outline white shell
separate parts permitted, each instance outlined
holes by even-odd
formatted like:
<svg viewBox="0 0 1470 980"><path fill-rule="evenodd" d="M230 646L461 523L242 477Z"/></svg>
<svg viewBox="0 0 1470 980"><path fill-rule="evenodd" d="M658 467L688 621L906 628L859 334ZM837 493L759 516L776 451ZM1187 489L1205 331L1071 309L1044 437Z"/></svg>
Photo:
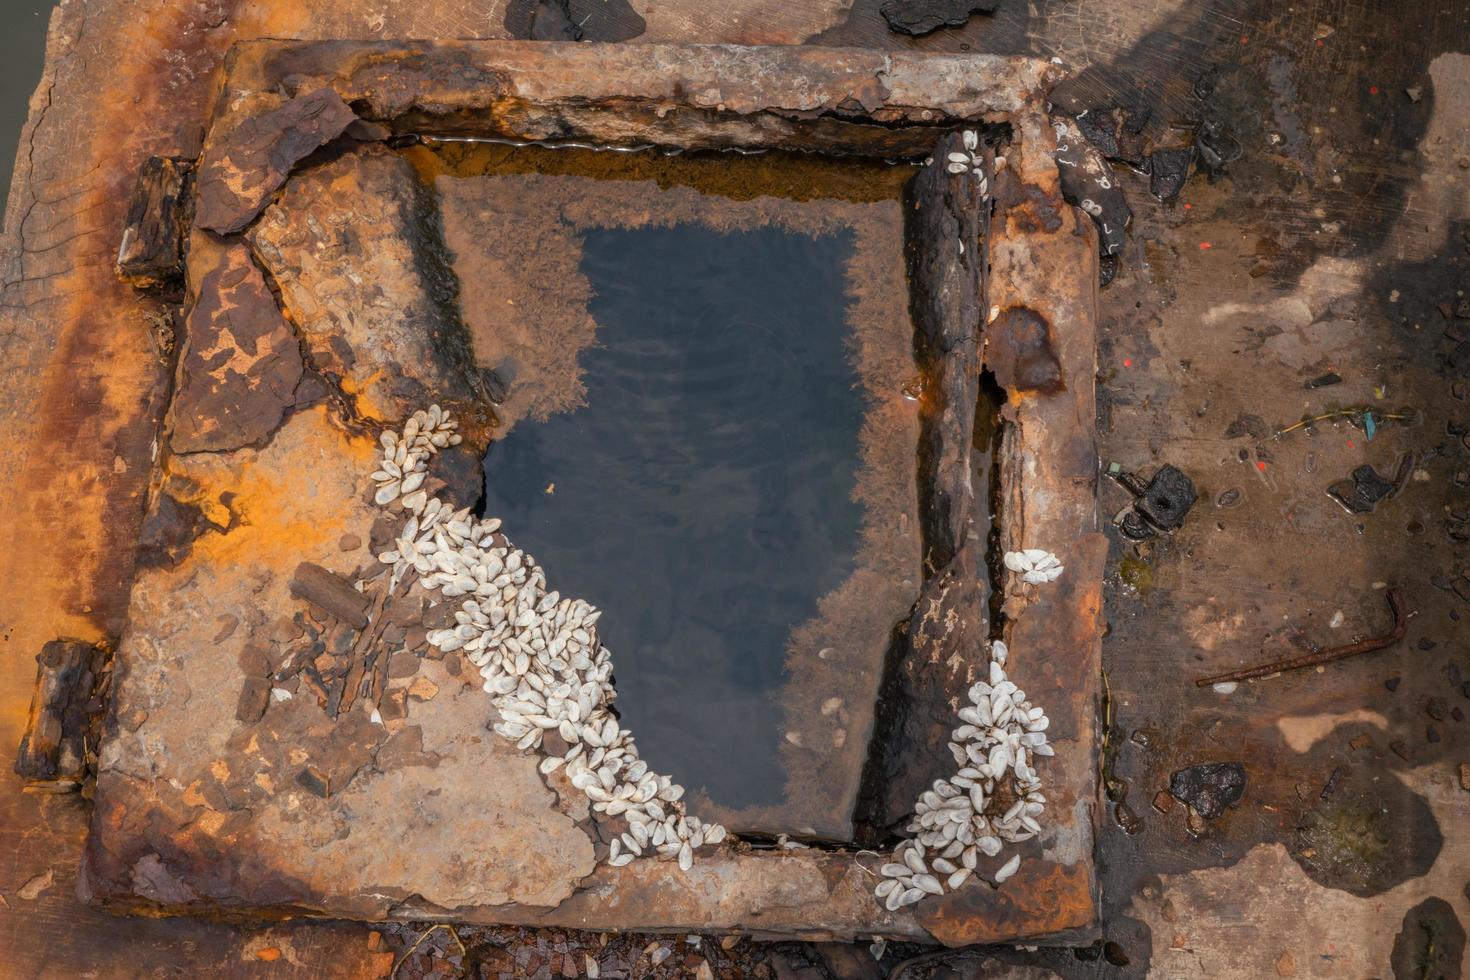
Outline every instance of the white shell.
<svg viewBox="0 0 1470 980"><path fill-rule="evenodd" d="M996 884L1002 883L1011 877L1018 870L1021 859L1020 855L1016 854L999 869L996 872L994 878Z"/></svg>

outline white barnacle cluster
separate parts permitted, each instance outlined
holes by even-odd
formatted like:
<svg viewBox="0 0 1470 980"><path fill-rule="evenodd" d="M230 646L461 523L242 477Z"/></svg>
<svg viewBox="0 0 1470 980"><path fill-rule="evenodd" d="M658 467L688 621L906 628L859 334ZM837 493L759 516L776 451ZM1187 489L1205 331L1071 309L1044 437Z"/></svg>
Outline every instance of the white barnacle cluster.
<svg viewBox="0 0 1470 980"><path fill-rule="evenodd" d="M461 650L478 669L500 718L493 729L523 750L543 750L540 771L546 776L563 766L571 784L587 795L595 811L624 818L628 829L611 843L607 862L619 867L646 853L674 859L687 871L696 848L724 840L726 829L685 813L682 787L654 772L639 757L632 737L610 710L615 697L610 651L599 643L595 626L602 613L584 601L547 591L545 573L531 557L504 538L498 518L473 518L468 508L457 512L421 489L429 458L441 448L458 442L454 421L437 406L414 414L400 435L383 433L384 463L373 475L378 484L377 503L387 505L400 495L408 517L393 548L377 556L392 567L395 584L412 566L424 587L452 598L464 597L455 615L457 626L428 633L428 641L444 653ZM554 731L566 745L553 755L544 739Z"/></svg>
<svg viewBox="0 0 1470 980"><path fill-rule="evenodd" d="M978 152L979 144L978 134L972 130L965 130L962 134L965 151L954 151L947 154L946 167L950 174L962 174L968 171L973 172L980 181L980 192L983 197L988 191L988 179L984 171L982 159Z"/></svg>
<svg viewBox="0 0 1470 980"><path fill-rule="evenodd" d="M385 451L378 469L371 474L376 486L375 503L385 506L402 495L404 508L415 514L422 513L427 505L427 492L422 489L430 457L441 449L461 442L461 437L455 430L456 424L437 404L426 411L417 411L408 421L401 436L390 431L383 433L380 439Z"/></svg>
<svg viewBox="0 0 1470 980"><path fill-rule="evenodd" d="M1032 705L1005 673L1007 646L997 639L992 645L988 681L977 682L968 692L970 704L957 712L962 725L953 730L949 748L960 768L953 777L938 780L919 798L908 830L916 836L898 846L891 861L880 866L875 894L890 911L960 887L975 873L981 856L997 857L1006 842L1020 842L1037 835L1046 800L1033 765L1035 757L1055 754L1045 734L1050 722L1042 708ZM992 879L998 885L1015 873L1021 860L1018 853L993 872Z"/></svg>
<svg viewBox="0 0 1470 980"><path fill-rule="evenodd" d="M1003 564L1010 570L1022 575L1023 581L1030 584L1041 584L1054 581L1062 574L1064 568L1057 556L1043 549L1028 549L1020 551L1008 552L1003 556Z"/></svg>

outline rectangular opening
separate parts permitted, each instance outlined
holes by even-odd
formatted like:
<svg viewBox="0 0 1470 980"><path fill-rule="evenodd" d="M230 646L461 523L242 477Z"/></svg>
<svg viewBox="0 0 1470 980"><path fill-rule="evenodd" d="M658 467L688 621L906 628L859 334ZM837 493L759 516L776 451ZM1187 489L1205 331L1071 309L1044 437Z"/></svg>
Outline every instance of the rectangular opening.
<svg viewBox="0 0 1470 980"><path fill-rule="evenodd" d="M616 656L618 709L647 763L688 788L691 812L747 835L849 841L885 658L894 626L913 606L921 575L914 458L919 423L912 330L904 272L901 190L914 168L875 161L840 162L792 154L614 152L430 141L407 151L436 192L464 316L480 361L504 387L500 429L485 458L486 513L503 519L515 542L546 568L550 586L603 608L600 632Z"/></svg>

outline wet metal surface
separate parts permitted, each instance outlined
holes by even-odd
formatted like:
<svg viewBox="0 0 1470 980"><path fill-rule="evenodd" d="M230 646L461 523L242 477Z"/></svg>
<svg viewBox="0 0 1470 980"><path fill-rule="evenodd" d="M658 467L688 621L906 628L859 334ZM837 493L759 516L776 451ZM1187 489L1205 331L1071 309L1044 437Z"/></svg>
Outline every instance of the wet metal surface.
<svg viewBox="0 0 1470 980"><path fill-rule="evenodd" d="M617 659L618 709L651 766L725 807L778 806L785 790L779 755L784 719L778 697L792 630L817 614L817 602L853 571L862 511L855 497L863 401L858 376L848 359L843 267L854 244L850 233L813 237L769 228L720 234L694 225L662 229L588 231L583 240L581 268L594 293L587 310L597 324L597 341L581 355L585 405L542 422L520 424L486 456L486 512L501 517L526 549L554 575L558 588L610 611L602 633ZM800 833L797 827L775 825L768 832Z"/></svg>

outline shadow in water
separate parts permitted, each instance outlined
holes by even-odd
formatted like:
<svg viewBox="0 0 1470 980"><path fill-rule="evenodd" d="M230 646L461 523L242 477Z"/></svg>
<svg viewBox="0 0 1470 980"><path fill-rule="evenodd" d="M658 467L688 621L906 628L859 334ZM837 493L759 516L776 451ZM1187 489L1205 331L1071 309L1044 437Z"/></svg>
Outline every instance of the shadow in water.
<svg viewBox="0 0 1470 980"><path fill-rule="evenodd" d="M809 237L772 228L726 234L682 224L669 229L593 230L586 233L582 269L597 293L589 309L598 325L597 345L582 354L587 405L540 423L524 422L486 456L487 513L504 518L515 539L547 569L550 586L607 610L598 627L619 668L617 708L651 766L725 806L781 804L786 786L778 755L783 717L774 696L785 681L784 663L790 630L817 614L817 601L852 574L862 510L853 499L864 401L848 352L844 268L854 245L849 234Z"/></svg>

